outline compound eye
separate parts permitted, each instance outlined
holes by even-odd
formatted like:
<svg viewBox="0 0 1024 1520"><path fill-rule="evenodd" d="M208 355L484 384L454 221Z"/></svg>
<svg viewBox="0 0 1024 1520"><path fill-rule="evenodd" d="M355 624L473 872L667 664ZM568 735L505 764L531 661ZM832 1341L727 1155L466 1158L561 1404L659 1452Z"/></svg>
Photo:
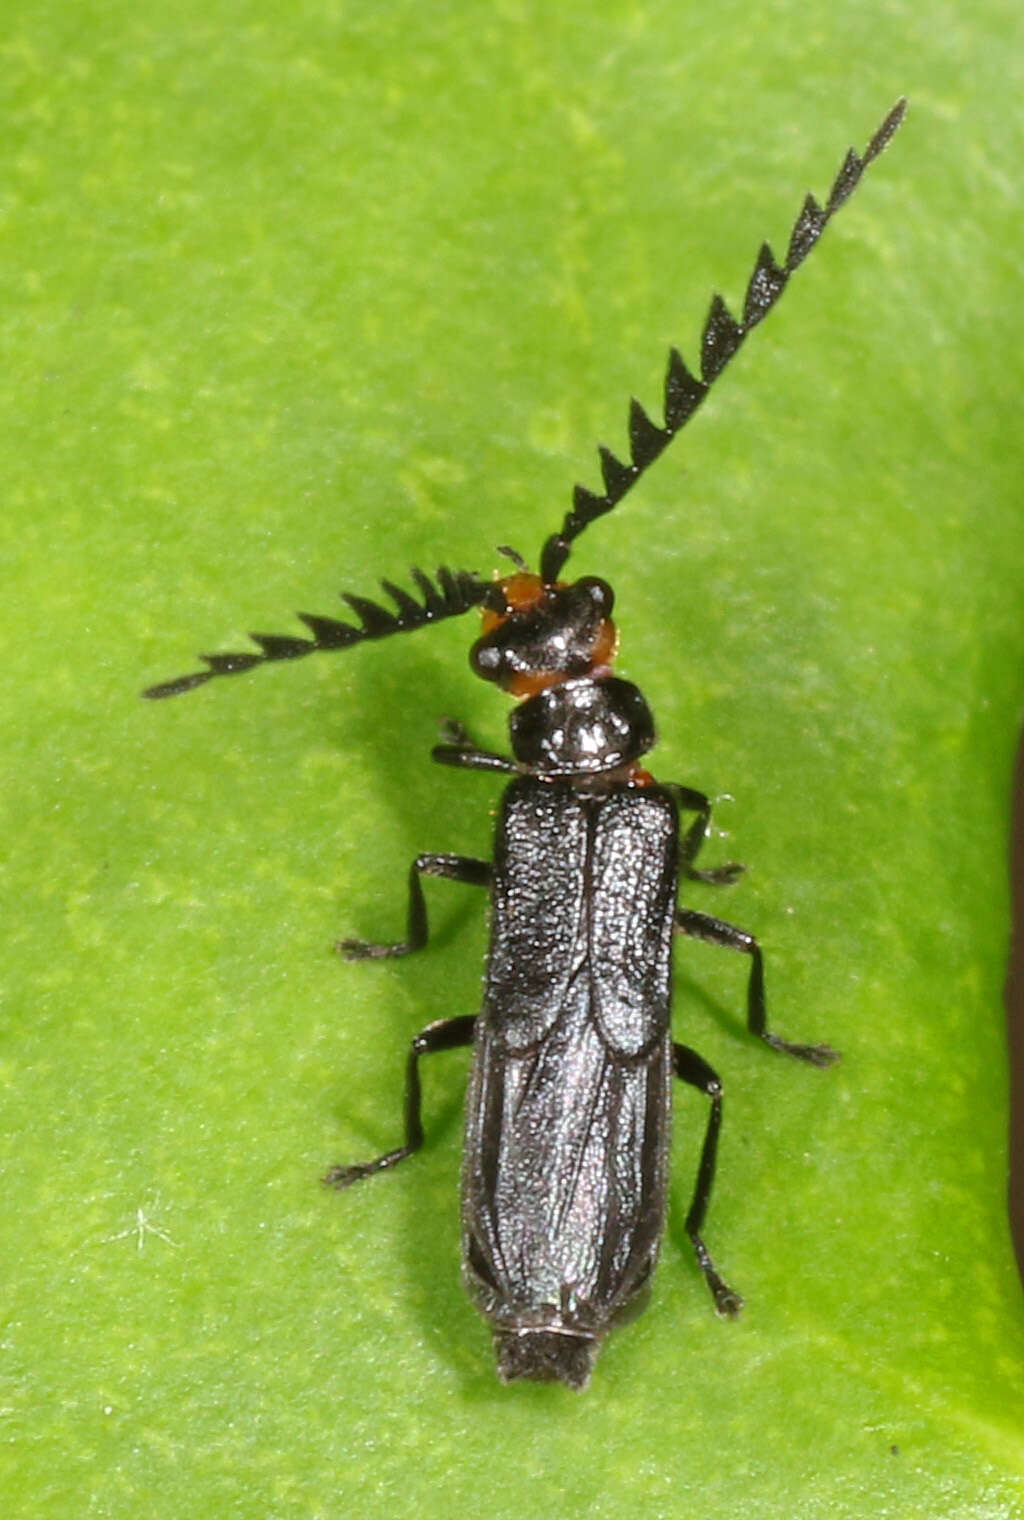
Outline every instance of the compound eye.
<svg viewBox="0 0 1024 1520"><path fill-rule="evenodd" d="M585 594L593 604L595 611L603 618L610 618L614 605L614 593L610 585L600 577L584 577L575 583L575 589Z"/></svg>
<svg viewBox="0 0 1024 1520"><path fill-rule="evenodd" d="M481 639L474 644L470 651L470 665L476 675L486 680L500 680L506 660L505 652L500 648Z"/></svg>

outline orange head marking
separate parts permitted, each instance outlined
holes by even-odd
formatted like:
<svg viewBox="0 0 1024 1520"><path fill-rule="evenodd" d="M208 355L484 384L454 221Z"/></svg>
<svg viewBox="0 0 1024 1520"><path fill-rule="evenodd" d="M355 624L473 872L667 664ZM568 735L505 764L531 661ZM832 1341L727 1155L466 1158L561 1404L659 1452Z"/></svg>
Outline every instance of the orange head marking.
<svg viewBox="0 0 1024 1520"><path fill-rule="evenodd" d="M524 571L518 571L512 575L496 581L495 588L504 598L506 610L499 612L485 605L482 612L482 633L486 635L491 632L513 614L531 611L541 605L548 589L539 575ZM565 583L557 583L558 589Z"/></svg>

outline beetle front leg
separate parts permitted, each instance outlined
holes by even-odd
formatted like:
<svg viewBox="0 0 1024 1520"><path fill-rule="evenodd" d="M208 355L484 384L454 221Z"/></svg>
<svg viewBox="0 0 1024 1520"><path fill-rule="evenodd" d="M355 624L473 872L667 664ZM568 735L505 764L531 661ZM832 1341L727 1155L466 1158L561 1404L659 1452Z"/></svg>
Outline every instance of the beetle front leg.
<svg viewBox="0 0 1024 1520"><path fill-rule="evenodd" d="M368 1162L333 1166L323 1179L325 1184L341 1190L364 1178L397 1165L420 1148L424 1139L421 1114L421 1087L419 1073L419 1060L423 1055L465 1046L472 1044L476 1015L454 1017L429 1024L413 1039L407 1063L405 1095L405 1140L404 1144Z"/></svg>
<svg viewBox="0 0 1024 1520"><path fill-rule="evenodd" d="M731 862L719 867L705 870L696 870L693 863L707 836L711 814L711 800L704 794L692 788L676 783L666 783L667 787L675 796L680 806L698 815L683 835L680 848L680 873L687 878L710 884L728 885L734 883L746 870L741 863Z"/></svg>
<svg viewBox="0 0 1024 1520"><path fill-rule="evenodd" d="M673 1042L673 1068L676 1076L711 1098L711 1109L706 1130L695 1189L684 1226L693 1244L697 1260L714 1299L716 1311L723 1316L732 1318L739 1314L743 1304L743 1298L728 1286L720 1276L704 1243L701 1234L713 1184L722 1112L722 1084L716 1073L692 1048Z"/></svg>
<svg viewBox="0 0 1024 1520"><path fill-rule="evenodd" d="M452 854L426 853L416 857L412 864L409 877L409 904L407 934L405 941L389 944L375 944L347 938L337 942L334 948L349 961L403 956L424 947L428 938L428 924L425 900L420 880L421 874L449 879L479 886L489 886L492 879L491 862Z"/></svg>
<svg viewBox="0 0 1024 1520"><path fill-rule="evenodd" d="M504 774L516 774L519 768L515 762L507 757L480 748L471 738L464 724L458 720L445 717L440 726L442 741L431 750L431 757L435 762L458 768L489 771Z"/></svg>
<svg viewBox="0 0 1024 1520"><path fill-rule="evenodd" d="M763 954L756 938L742 929L701 912L677 907L675 917L676 928L685 935L739 951L751 957L751 967L748 985L747 1023L749 1031L773 1048L819 1067L829 1066L840 1059L839 1053L826 1044L812 1045L788 1042L768 1029L764 982Z"/></svg>

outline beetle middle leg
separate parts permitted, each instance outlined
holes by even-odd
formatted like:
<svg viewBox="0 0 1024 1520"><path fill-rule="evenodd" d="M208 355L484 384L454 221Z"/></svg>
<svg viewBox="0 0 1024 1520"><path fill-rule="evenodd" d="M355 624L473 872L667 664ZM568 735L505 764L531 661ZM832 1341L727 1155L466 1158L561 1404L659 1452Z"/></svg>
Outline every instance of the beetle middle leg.
<svg viewBox="0 0 1024 1520"><path fill-rule="evenodd" d="M407 1062L405 1096L405 1140L402 1145L365 1163L333 1166L324 1177L324 1183L340 1190L360 1180L396 1165L420 1149L424 1139L421 1110L421 1086L419 1072L419 1059L424 1055L471 1045L477 1015L465 1015L438 1021L427 1026L413 1038Z"/></svg>
<svg viewBox="0 0 1024 1520"><path fill-rule="evenodd" d="M726 1317L734 1317L742 1310L743 1298L728 1286L720 1276L704 1243L701 1234L713 1184L722 1111L722 1084L714 1070L690 1047L673 1042L673 1071L677 1077L702 1092L711 1099L711 1109L705 1134L695 1189L684 1226L693 1244L697 1260L714 1299L716 1311Z"/></svg>
<svg viewBox="0 0 1024 1520"><path fill-rule="evenodd" d="M405 956L424 947L428 939L428 924L425 900L420 879L421 875L440 877L480 886L489 886L492 879L491 862L452 854L424 853L415 858L410 869L408 923L406 940L390 944L375 944L353 939L344 939L337 942L334 948L349 961Z"/></svg>
<svg viewBox="0 0 1024 1520"><path fill-rule="evenodd" d="M755 936L735 926L698 911L677 907L675 917L676 928L685 935L739 951L751 957L751 967L748 985L747 1023L749 1031L773 1048L820 1067L828 1066L839 1060L839 1053L826 1044L814 1045L788 1042L768 1029L764 981L763 953Z"/></svg>

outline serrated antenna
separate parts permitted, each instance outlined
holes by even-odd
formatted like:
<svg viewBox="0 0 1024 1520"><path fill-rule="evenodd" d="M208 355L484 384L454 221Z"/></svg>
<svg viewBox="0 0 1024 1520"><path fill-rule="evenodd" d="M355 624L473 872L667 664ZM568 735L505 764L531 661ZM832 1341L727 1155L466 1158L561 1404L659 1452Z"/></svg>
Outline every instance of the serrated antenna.
<svg viewBox="0 0 1024 1520"><path fill-rule="evenodd" d="M556 582L569 556L571 545L591 523L614 508L693 415L748 334L777 303L791 275L809 254L835 212L851 195L868 165L882 153L902 122L908 105L902 97L887 115L860 156L851 147L841 165L824 207L809 193L793 226L784 263L778 264L768 243L763 243L747 286L741 321L732 316L720 294L713 295L701 338L699 377L691 372L675 347L670 352L664 390L664 426L655 424L635 398L631 400L628 424L630 463L624 462L603 445L598 448L605 491L603 496L579 484L574 488L573 505L559 532L548 537L541 555L541 576L546 584Z"/></svg>
<svg viewBox="0 0 1024 1520"><path fill-rule="evenodd" d="M364 597L343 593L342 598L360 620L357 625L318 615L296 614L311 632L312 638L275 634L249 633L259 651L199 655L208 668L147 688L142 695L153 700L183 694L216 677L240 674L264 663L297 659L318 651L346 649L363 641L385 638L462 614L483 602L492 586L470 572L439 567L433 580L416 567L410 572L422 600L386 580L379 583L395 605L396 611Z"/></svg>

